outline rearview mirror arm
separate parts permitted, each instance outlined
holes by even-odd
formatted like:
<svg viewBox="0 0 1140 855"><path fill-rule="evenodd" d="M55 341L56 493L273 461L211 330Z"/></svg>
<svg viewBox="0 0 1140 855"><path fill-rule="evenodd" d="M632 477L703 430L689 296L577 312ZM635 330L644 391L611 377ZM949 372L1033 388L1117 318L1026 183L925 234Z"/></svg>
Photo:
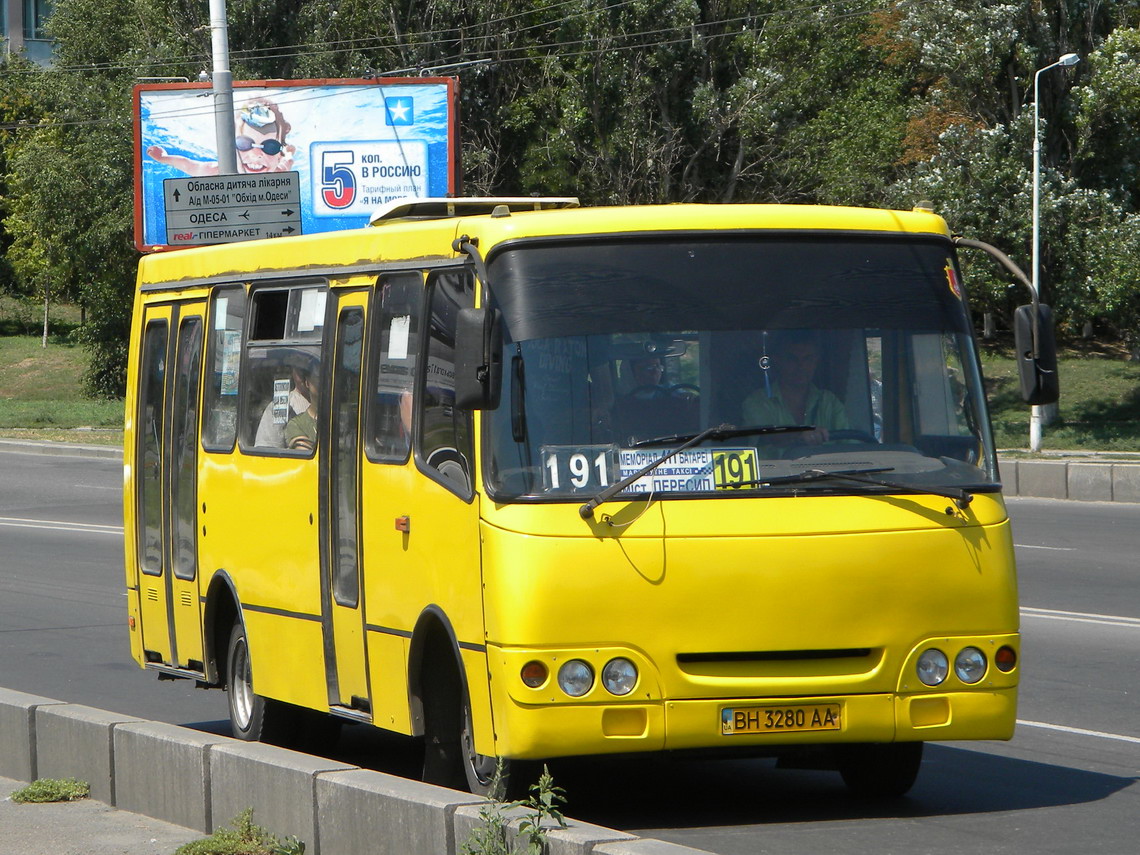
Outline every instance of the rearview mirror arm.
<svg viewBox="0 0 1140 855"><path fill-rule="evenodd" d="M492 360L491 349L492 318L488 307L490 296L487 273L484 261L478 249L478 238L471 238L467 234L454 239L452 246L453 250L467 255L471 260L474 266L477 279L481 287L480 305L484 310L483 339L483 361L477 372L478 379L485 384L489 381Z"/></svg>
<svg viewBox="0 0 1140 855"><path fill-rule="evenodd" d="M1039 357L1039 296L1030 279L1019 266L1002 251L993 245L981 241L970 239L960 236L955 236L951 239L956 246L983 250L1000 263L1020 281L1030 292L1033 311L1032 355L1035 360Z"/></svg>

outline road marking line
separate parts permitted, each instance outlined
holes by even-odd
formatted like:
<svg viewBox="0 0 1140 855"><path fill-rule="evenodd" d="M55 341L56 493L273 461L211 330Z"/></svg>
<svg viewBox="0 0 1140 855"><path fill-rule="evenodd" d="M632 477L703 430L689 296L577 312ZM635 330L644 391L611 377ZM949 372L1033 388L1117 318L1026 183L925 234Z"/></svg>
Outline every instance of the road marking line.
<svg viewBox="0 0 1140 855"><path fill-rule="evenodd" d="M1110 626L1140 628L1140 618L1044 609L1028 607L1022 607L1019 612L1026 617Z"/></svg>
<svg viewBox="0 0 1140 855"><path fill-rule="evenodd" d="M1018 719L1017 725L1052 730L1084 736L1089 736L1136 744L1140 744L1140 737L1136 737L1080 728Z"/></svg>
<svg viewBox="0 0 1140 855"><path fill-rule="evenodd" d="M1014 544L1017 549L1040 549L1054 551L1077 551L1077 548L1072 548L1049 546L1040 545L1018 544Z"/></svg>
<svg viewBox="0 0 1140 855"><path fill-rule="evenodd" d="M123 527L98 524L94 524L47 520L39 520L19 518L0 517L0 526L86 533L123 535Z"/></svg>

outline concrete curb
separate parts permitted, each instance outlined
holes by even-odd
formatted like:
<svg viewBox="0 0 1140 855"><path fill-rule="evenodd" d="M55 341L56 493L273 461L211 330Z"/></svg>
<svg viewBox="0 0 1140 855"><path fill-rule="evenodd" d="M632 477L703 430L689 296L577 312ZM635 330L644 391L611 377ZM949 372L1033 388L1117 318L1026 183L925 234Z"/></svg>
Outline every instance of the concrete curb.
<svg viewBox="0 0 1140 855"><path fill-rule="evenodd" d="M1004 495L1069 500L1133 503L1140 502L1140 463L1076 459L1030 459L1003 457L998 459Z"/></svg>
<svg viewBox="0 0 1140 855"><path fill-rule="evenodd" d="M117 460L121 461L123 456L122 449L116 446L104 446L60 443L43 441L6 439L0 439L0 452L4 451L18 453L57 456L68 456Z"/></svg>
<svg viewBox="0 0 1140 855"><path fill-rule="evenodd" d="M296 835L313 855L360 855L365 852L398 855L457 855L480 820L479 808L486 803L478 797L271 746L245 742L0 688L0 777L29 782L40 777L74 777L92 784L92 797L115 807L208 834L252 806L256 822L280 837ZM547 855L701 855L701 851L568 819L568 829L549 829ZM517 812L510 831L517 835Z"/></svg>

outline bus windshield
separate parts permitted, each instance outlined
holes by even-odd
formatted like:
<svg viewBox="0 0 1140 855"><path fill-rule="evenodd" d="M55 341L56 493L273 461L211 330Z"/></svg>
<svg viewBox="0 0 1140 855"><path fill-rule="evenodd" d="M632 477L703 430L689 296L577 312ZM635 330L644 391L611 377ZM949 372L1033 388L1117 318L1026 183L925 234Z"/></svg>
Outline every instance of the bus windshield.
<svg viewBox="0 0 1140 855"><path fill-rule="evenodd" d="M792 237L680 235L516 243L488 259L492 304L503 313L504 342L502 403L484 421L485 474L489 495L497 501L582 499L640 471L710 427L726 427L631 482L622 495L652 493L662 498L889 492L894 488L997 490L996 465L976 353L953 253L947 241L919 236L814 235Z"/></svg>

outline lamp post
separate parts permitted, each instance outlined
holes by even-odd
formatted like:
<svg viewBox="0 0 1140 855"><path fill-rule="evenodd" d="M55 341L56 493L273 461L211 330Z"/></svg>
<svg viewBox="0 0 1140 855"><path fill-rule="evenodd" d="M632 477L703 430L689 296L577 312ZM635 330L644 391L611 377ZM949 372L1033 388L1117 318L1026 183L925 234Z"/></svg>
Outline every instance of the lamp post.
<svg viewBox="0 0 1140 855"><path fill-rule="evenodd" d="M227 16L225 0L210 0L210 24L212 44L215 126L219 174L237 174L237 158L234 140L234 112L232 75L229 64L229 50Z"/></svg>
<svg viewBox="0 0 1140 855"><path fill-rule="evenodd" d="M1033 125L1034 135L1032 151L1033 157L1031 279L1034 293L1039 298L1040 241L1039 228L1040 176L1039 92L1039 80L1042 73L1057 67L1072 67L1080 61L1080 57L1074 53L1068 53L1063 55L1056 61L1036 71L1033 86ZM1042 434L1042 409L1039 404L1031 407L1030 428L1030 451L1037 452L1041 450Z"/></svg>

